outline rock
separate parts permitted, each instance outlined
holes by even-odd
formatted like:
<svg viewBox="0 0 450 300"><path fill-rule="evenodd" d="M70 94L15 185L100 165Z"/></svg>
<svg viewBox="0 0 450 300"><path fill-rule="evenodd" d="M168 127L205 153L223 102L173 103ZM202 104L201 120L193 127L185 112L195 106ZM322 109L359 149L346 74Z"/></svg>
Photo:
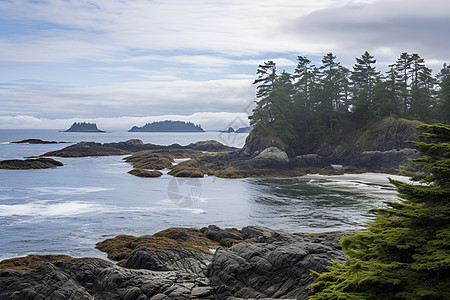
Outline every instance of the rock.
<svg viewBox="0 0 450 300"><path fill-rule="evenodd" d="M128 268L139 269L146 269L156 271L181 271L187 273L203 274L211 260L212 253L207 253L197 250L179 248L169 249L164 249L152 250L144 248L140 248L133 251L127 260L124 266Z"/></svg>
<svg viewBox="0 0 450 300"><path fill-rule="evenodd" d="M59 166L63 166L64 165L60 162L50 158L38 158L36 159L29 159L21 160L17 159L0 161L0 169L22 170L33 169L40 169L55 168Z"/></svg>
<svg viewBox="0 0 450 300"><path fill-rule="evenodd" d="M284 162L288 162L289 161L289 157L288 156L285 152L281 150L276 147L269 147L260 152L254 159L271 159Z"/></svg>
<svg viewBox="0 0 450 300"><path fill-rule="evenodd" d="M285 298L306 299L309 294L309 286L313 281L309 274L309 270L323 272L331 263L331 259L342 262L347 258L337 242L343 233L338 233L319 236L311 236L303 234L293 235L279 231L255 227L250 227L241 231L252 237L265 242L251 244L241 243L235 245L228 249L224 248L217 249L209 269L208 276L213 286L220 287L220 294L224 295L243 298Z"/></svg>
<svg viewBox="0 0 450 300"><path fill-rule="evenodd" d="M214 152L225 152L234 151L238 149L234 147L227 146L217 141L213 140L208 140L206 141L202 141L194 143L192 143L186 146L188 148L199 151Z"/></svg>
<svg viewBox="0 0 450 300"><path fill-rule="evenodd" d="M46 153L42 156L70 157L100 156L124 155L129 154L129 152L117 148L105 146L101 143L89 142L81 142L74 145L69 146L60 150L52 151Z"/></svg>
<svg viewBox="0 0 450 300"><path fill-rule="evenodd" d="M131 163L134 168L140 169L144 169L159 170L171 167L174 161L173 156L167 153L157 153L152 150L143 150L145 151L140 151L132 154L131 156L124 158L125 161Z"/></svg>
<svg viewBox="0 0 450 300"><path fill-rule="evenodd" d="M19 141L14 141L10 143L20 143L37 144L52 144L65 143L69 143L67 142L62 142L50 141L46 141L39 139L27 139Z"/></svg>
<svg viewBox="0 0 450 300"><path fill-rule="evenodd" d="M25 257L12 258L4 260L0 262L0 270L23 270L35 268L44 262L53 262L63 260L71 259L71 257L66 255L29 255Z"/></svg>
<svg viewBox="0 0 450 300"><path fill-rule="evenodd" d="M0 262L0 266L11 266L15 268L20 264L27 269L22 271L0 270L0 299L161 299L306 299L309 293L308 285L313 282L308 270L323 271L331 264L331 259L341 262L347 260L338 242L343 233L333 233L309 235L305 234L291 234L284 231L255 226L249 226L242 229L224 229L211 225L200 230L189 228L170 228L150 236L141 237L121 236L101 242L99 248L108 248L108 255L115 248L117 253L129 251L127 255L125 265L131 269L124 268L99 259L75 259L64 256L38 257L9 260L5 262ZM222 241L233 238L240 242L229 248L219 247L213 256L207 247L218 247L218 243L210 239Z"/></svg>
<svg viewBox="0 0 450 300"><path fill-rule="evenodd" d="M93 259L72 259L49 263L44 263L30 271L0 271L0 299L101 299L121 299L125 300L158 299L189 299L192 290L200 286L195 282L199 277L192 273L187 274L180 272L155 272L147 270L131 270L119 267L106 262ZM184 287L188 282L192 285L191 289Z"/></svg>
<svg viewBox="0 0 450 300"><path fill-rule="evenodd" d="M158 171L150 171L142 169L134 169L130 171L127 173L131 174L135 176L142 177L149 177L153 178L162 176L164 174Z"/></svg>
<svg viewBox="0 0 450 300"><path fill-rule="evenodd" d="M204 173L201 169L194 167L189 163L191 162L186 162L186 163L173 166L171 170L167 174L171 175L175 177L180 177L199 178L204 177Z"/></svg>
<svg viewBox="0 0 450 300"><path fill-rule="evenodd" d="M273 137L266 137L260 136L254 133L250 133L247 138L244 146L237 154L242 157L252 157L252 158L256 156L264 150L268 148L275 147L282 151L286 152L290 157L294 156L294 151L288 146L282 142L279 138Z"/></svg>

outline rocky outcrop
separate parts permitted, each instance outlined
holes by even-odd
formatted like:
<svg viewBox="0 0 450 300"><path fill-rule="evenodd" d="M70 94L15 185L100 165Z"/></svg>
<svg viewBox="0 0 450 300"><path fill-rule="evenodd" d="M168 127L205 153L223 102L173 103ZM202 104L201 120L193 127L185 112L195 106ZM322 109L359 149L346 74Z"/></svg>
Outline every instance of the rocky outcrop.
<svg viewBox="0 0 450 300"><path fill-rule="evenodd" d="M78 144L72 145L60 150L52 151L46 153L41 156L69 157L75 157L98 156L102 156L125 155L130 153L130 152L106 145L100 143L92 142L79 142Z"/></svg>
<svg viewBox="0 0 450 300"><path fill-rule="evenodd" d="M312 279L309 274L310 270L322 271L331 264L331 259L341 262L347 260L337 241L343 233L332 233L315 235L299 234L290 234L283 231L254 226L245 227L241 229L223 229L212 225L201 229L173 228L162 231L152 236L145 236L141 239L128 236L106 240L110 251L117 246L117 253L123 251L124 247L130 250L124 263L125 268L97 259L75 259L64 256L43 258L40 265L30 265L28 260L15 259L15 271L10 268L11 261L0 266L0 299L170 299L306 299ZM25 264L25 268L17 268L20 261ZM208 247L218 248L213 255ZM196 244L206 248L195 249ZM40 258L32 258L33 263Z"/></svg>
<svg viewBox="0 0 450 300"><path fill-rule="evenodd" d="M253 133L248 136L245 143L244 147L238 152L239 156L244 157L248 157L253 158L260 154L265 149L274 147L286 153L290 157L294 156L294 151L290 147L283 143L280 139L273 137L266 137L257 135Z"/></svg>
<svg viewBox="0 0 450 300"><path fill-rule="evenodd" d="M176 144L166 146L151 144L152 143L144 144L140 139L132 139L124 142L104 143L104 144L92 142L81 142L64 148L60 150L48 152L41 156L73 157L96 156L120 155L124 155L141 151L151 150L155 152L158 151L165 154L169 154L176 158L186 157L203 152L224 152L237 150L237 148L226 146L216 141L207 141L192 143L186 146L183 146Z"/></svg>
<svg viewBox="0 0 450 300"><path fill-rule="evenodd" d="M54 144L63 143L67 143L69 142L64 142L50 141L46 141L39 139L27 139L19 141L14 141L10 143L20 143L37 144Z"/></svg>
<svg viewBox="0 0 450 300"><path fill-rule="evenodd" d="M263 159L265 160L270 159L283 162L287 162L289 161L289 157L288 156L285 152L281 150L276 147L269 147L260 152L254 159Z"/></svg>
<svg viewBox="0 0 450 300"><path fill-rule="evenodd" d="M211 281L211 285L215 287L217 296L221 299L225 299L229 297L250 298L279 298L306 299L310 293L308 287L313 281L309 274L310 270L321 272L326 271L326 266L330 266L330 259L342 262L346 260L342 250L337 242L342 235L338 233L314 236L301 234L293 235L280 231L274 231L266 228L256 227L246 227L241 230L246 233L246 237L259 241L254 243L240 243L229 248L218 248L209 267L208 277Z"/></svg>
<svg viewBox="0 0 450 300"><path fill-rule="evenodd" d="M130 174L139 177L149 177L153 178L156 177L160 177L164 174L162 172L156 171L151 171L143 169L134 169L127 172Z"/></svg>
<svg viewBox="0 0 450 300"><path fill-rule="evenodd" d="M190 273L185 273L177 271L161 272L156 272L148 270L132 270L116 266L106 262L94 259L72 259L49 263L44 263L30 271L0 271L0 299L71 299L75 300L94 299L119 299L123 300L162 299L196 299L200 296L204 299L214 299L213 291L207 278Z"/></svg>
<svg viewBox="0 0 450 300"><path fill-rule="evenodd" d="M0 169L22 170L35 169L40 169L55 168L59 166L63 166L64 165L60 162L50 158L40 158L36 159L29 159L21 160L17 159L7 160L0 161Z"/></svg>

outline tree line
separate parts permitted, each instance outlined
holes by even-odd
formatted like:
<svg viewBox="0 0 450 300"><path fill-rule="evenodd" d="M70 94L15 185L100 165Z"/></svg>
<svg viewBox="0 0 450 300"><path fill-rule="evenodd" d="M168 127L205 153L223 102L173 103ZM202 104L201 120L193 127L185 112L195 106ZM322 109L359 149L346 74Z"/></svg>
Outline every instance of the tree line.
<svg viewBox="0 0 450 300"><path fill-rule="evenodd" d="M270 61L258 66L257 79L253 82L256 86L256 107L250 117L250 122L260 134L277 136L299 152L309 152L305 145L314 145L314 141L339 129L363 126L368 122L389 116L418 120L430 123L437 122L450 123L450 65L444 64L443 68L436 76L432 76L432 70L425 65L425 60L417 54L402 53L384 74L376 70L376 59L366 50L356 61L351 70L342 65L331 52L322 57L321 66L315 66L306 56L298 56L296 68L292 74L285 71L277 73L276 62Z"/></svg>

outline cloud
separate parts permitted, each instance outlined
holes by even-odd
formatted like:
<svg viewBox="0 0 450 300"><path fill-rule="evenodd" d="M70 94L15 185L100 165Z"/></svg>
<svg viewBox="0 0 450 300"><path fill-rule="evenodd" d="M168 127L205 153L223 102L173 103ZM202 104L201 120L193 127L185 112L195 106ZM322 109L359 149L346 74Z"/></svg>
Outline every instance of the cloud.
<svg viewBox="0 0 450 300"><path fill-rule="evenodd" d="M280 25L279 32L283 32L301 42L307 44L323 53L331 51L339 56L347 58L357 56L368 50L383 60L388 60L390 64L403 52L411 52L418 53L435 64L443 62L450 59L449 51L450 41L447 37L450 26L450 18L448 14L450 7L450 2L443 0L430 0L425 3L420 0L384 0L373 3L365 4L350 4L343 6L323 9L295 19L287 21Z"/></svg>
<svg viewBox="0 0 450 300"><path fill-rule="evenodd" d="M189 50L217 53L224 55L244 55L269 52L295 51L302 45L298 42L284 38L275 31L277 25L285 19L291 19L325 7L340 5L351 1L318 0L312 1L269 0L263 2L255 0L242 1L234 0L223 1L201 0L190 1L178 0L156 1L137 0L133 1L105 0L90 1L86 0L70 1L47 0L40 1L13 0L0 2L0 19L27 25L26 29L0 40L2 47L0 60L28 62L57 61L67 61L75 59L124 59L136 56L135 51L144 51ZM210 58L212 64L221 64L221 59Z"/></svg>
<svg viewBox="0 0 450 300"><path fill-rule="evenodd" d="M224 112L242 112L243 107L254 99L254 87L250 79L223 79L221 80L195 81L190 80L150 81L135 81L114 83L89 87L72 87L56 83L40 81L23 81L0 84L8 88L0 93L0 111L4 114L12 115L8 112L30 111L39 112L35 116L45 116L49 118L74 117L84 117L95 118L99 116L110 117L116 117L124 115L132 115L141 116L175 114L191 114L201 111Z"/></svg>

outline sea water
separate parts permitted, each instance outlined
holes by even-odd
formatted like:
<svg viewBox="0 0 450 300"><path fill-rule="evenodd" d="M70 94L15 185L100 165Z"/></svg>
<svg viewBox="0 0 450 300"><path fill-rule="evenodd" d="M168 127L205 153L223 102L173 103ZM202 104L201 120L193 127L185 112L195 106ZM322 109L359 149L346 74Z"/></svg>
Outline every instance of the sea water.
<svg viewBox="0 0 450 300"><path fill-rule="evenodd" d="M139 236L153 233L169 227L201 227L213 224L223 227L241 227L249 225L257 225L294 232L315 233L319 232L364 229L365 224L371 217L369 210L383 206L383 201L396 201L396 191L385 179L386 175L378 175L378 181L365 181L362 175L336 177L310 176L286 179L223 179L212 176L197 179L175 178L166 174L159 178L139 178L126 173L133 167L124 161L122 156L102 157L58 158L65 166L54 169L32 170L0 170L0 259L22 256L29 254L66 254L76 257L95 257L106 258L105 254L95 249L95 243L120 234ZM93 133L65 133L54 130L0 130L0 160L39 155L49 151L60 149L71 144L46 144L42 145L14 144L9 142L32 138L69 142L73 143L81 141L114 142L137 138L149 143L164 145L175 143L183 145L202 140L217 140L230 146L243 147L247 134L209 132L201 133L131 133L127 132Z"/></svg>

